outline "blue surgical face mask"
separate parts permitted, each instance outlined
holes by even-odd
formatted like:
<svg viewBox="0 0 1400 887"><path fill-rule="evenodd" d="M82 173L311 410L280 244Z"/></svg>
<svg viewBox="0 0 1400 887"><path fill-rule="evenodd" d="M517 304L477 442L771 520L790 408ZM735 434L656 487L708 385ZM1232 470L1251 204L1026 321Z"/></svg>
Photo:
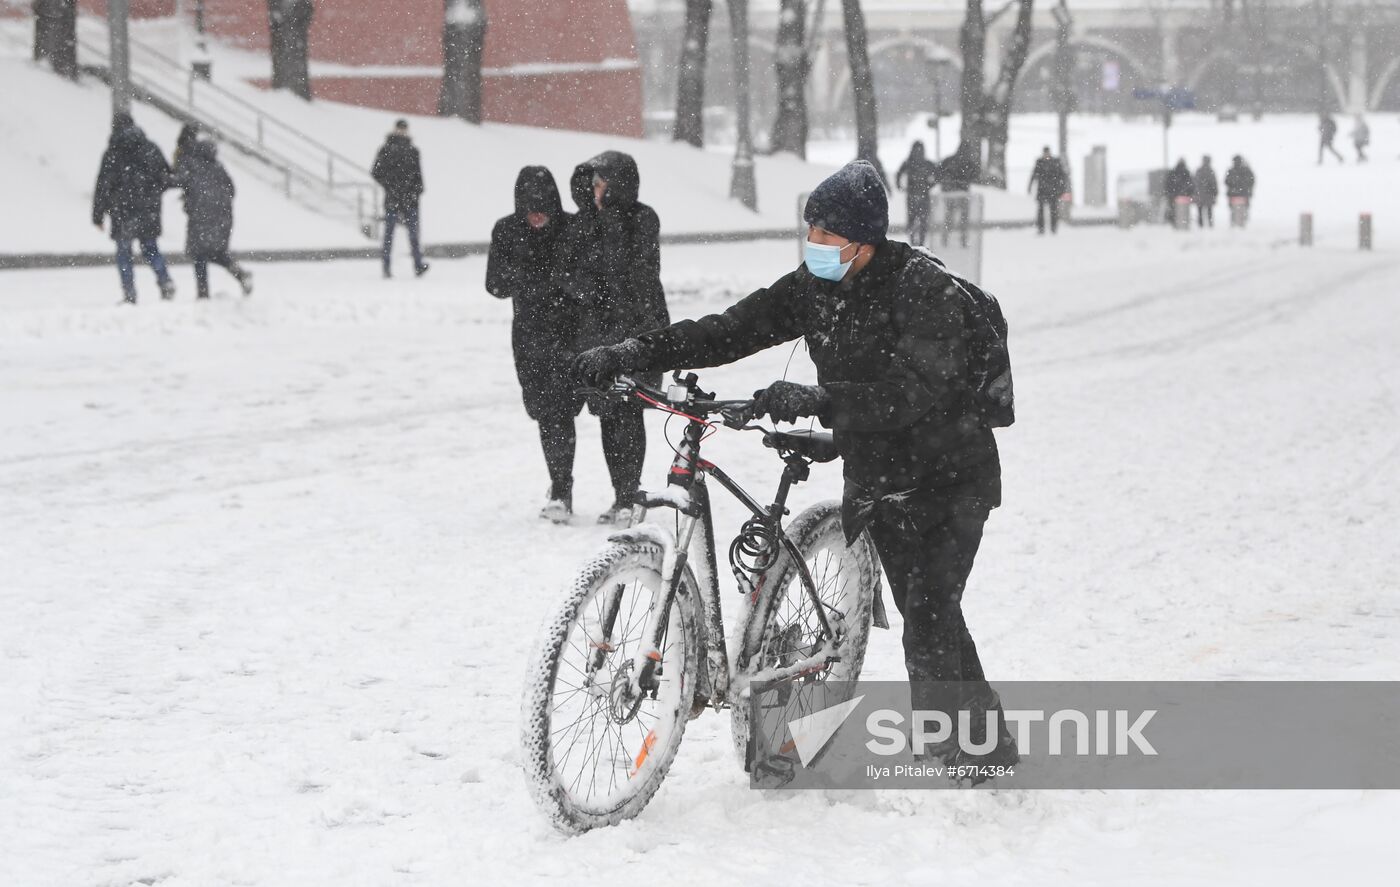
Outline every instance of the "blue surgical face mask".
<svg viewBox="0 0 1400 887"><path fill-rule="evenodd" d="M831 246L814 243L807 241L804 250L804 261L809 271L816 277L831 281L842 281L853 263L855 256L850 261L842 262L839 256L845 247Z"/></svg>

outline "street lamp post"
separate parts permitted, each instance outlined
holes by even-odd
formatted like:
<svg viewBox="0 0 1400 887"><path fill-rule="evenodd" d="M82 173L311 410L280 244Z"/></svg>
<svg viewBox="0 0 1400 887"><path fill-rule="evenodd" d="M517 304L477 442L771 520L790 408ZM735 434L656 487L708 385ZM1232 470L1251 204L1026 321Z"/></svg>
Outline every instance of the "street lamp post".
<svg viewBox="0 0 1400 887"><path fill-rule="evenodd" d="M112 115L130 113L131 102L130 61L128 31L129 5L128 0L109 0L107 12L109 31L109 56Z"/></svg>

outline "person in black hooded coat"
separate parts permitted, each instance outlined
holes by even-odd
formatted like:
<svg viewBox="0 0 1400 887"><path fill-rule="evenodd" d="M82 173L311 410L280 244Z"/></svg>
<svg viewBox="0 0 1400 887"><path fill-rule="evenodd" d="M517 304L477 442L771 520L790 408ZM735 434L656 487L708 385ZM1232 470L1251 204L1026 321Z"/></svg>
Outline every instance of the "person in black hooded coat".
<svg viewBox="0 0 1400 887"><path fill-rule="evenodd" d="M565 232L555 270L555 283L579 308L578 350L617 343L644 331L669 324L669 314L660 277L659 218L652 208L639 201L639 172L635 159L621 152L607 151L578 166L571 179L571 193L580 210ZM587 403L602 425L604 452L615 493L613 506L599 517L601 523L626 521L641 474L646 445L642 407L600 395L590 395Z"/></svg>
<svg viewBox="0 0 1400 887"><path fill-rule="evenodd" d="M498 220L493 228L486 272L486 290L497 298L513 300L512 342L514 362L527 415L537 422L551 484L542 517L562 524L572 514L572 472L576 446L575 420L584 402L576 393L571 371L578 325L578 306L558 289L553 279L555 253L572 216L563 211L556 182L547 167L526 165L518 175L515 187L515 212Z"/></svg>
<svg viewBox="0 0 1400 887"><path fill-rule="evenodd" d="M923 141L915 141L911 147L910 155L898 169L895 179L896 188L905 188L907 197L908 229L909 243L920 247L926 241L930 209L930 194L936 182L938 169L937 164L926 158Z"/></svg>
<svg viewBox="0 0 1400 887"><path fill-rule="evenodd" d="M251 294L251 276L229 253L233 216L234 182L218 159L216 144L206 139L192 138L185 141L179 150L172 182L184 192L184 207L187 215L186 252L194 267L198 299L209 299L208 265L212 263L225 268L239 283L245 295Z"/></svg>
<svg viewBox="0 0 1400 887"><path fill-rule="evenodd" d="M96 228L102 229L106 218L110 217L110 234L116 245L116 262L123 291L123 302L135 304L136 300L131 241L139 241L144 257L157 276L162 298L172 298L175 290L157 241L161 233L162 196L169 184L171 171L160 150L134 122L128 114L114 115L109 142L101 160L94 191L91 219Z"/></svg>

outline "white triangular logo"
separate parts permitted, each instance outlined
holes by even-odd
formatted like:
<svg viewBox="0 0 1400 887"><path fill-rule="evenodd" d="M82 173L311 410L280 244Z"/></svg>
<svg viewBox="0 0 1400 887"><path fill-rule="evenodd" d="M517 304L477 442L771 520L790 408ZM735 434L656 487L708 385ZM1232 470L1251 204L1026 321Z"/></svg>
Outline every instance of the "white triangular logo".
<svg viewBox="0 0 1400 887"><path fill-rule="evenodd" d="M865 695L861 695L850 700L788 722L788 727L803 767L808 766L823 749L862 700Z"/></svg>

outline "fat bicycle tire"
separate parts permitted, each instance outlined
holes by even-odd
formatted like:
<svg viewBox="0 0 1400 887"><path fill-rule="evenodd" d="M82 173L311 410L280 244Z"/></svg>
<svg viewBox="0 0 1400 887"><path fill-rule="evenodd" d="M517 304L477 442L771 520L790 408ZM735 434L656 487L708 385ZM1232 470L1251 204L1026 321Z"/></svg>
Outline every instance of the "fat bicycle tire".
<svg viewBox="0 0 1400 887"><path fill-rule="evenodd" d="M857 681L861 672L880 583L880 563L871 538L863 531L850 546L846 544L839 501L831 500L817 504L799 514L785 530L806 561L821 598L844 611L844 630L836 651L840 659L825 669L794 680L802 682ZM800 614L813 609L792 557L784 553L754 594L735 664L741 691L731 707L731 730L735 751L746 770L751 757L751 705L746 687L761 671L784 664L796 654L776 648L792 645L793 623L800 623ZM832 578L829 570L831 557L840 557L836 579L838 586L823 580ZM816 635L810 632L806 640L814 642Z"/></svg>
<svg viewBox="0 0 1400 887"><path fill-rule="evenodd" d="M644 606L648 591L658 597L664 589L662 546L649 540L630 539L611 542L582 569L569 586L564 600L547 619L528 670L522 709L521 730L523 768L531 795L553 825L566 834L577 834L638 816L659 788L674 759L686 727L696 684L702 634L697 584L687 567L672 607L662 651L662 687L655 700L643 700L640 707L651 710L648 719L638 709L631 720L619 725L608 698L591 689L565 687L570 678L583 681L580 665L590 647L587 631L599 625L597 618L589 624L590 613L598 614L601 597L620 584L631 583ZM623 777L613 791L600 798L581 798L579 781L569 779L566 766L582 736L581 726L566 749L570 727L587 722L585 752L600 731L616 731L619 748L605 761L595 758L594 774L601 763L609 781ZM632 658L642 632L634 609L633 620L622 619L620 640L616 630L604 642L617 641L596 673L598 687L605 689ZM555 723L566 719L565 706L585 709L575 725Z"/></svg>

